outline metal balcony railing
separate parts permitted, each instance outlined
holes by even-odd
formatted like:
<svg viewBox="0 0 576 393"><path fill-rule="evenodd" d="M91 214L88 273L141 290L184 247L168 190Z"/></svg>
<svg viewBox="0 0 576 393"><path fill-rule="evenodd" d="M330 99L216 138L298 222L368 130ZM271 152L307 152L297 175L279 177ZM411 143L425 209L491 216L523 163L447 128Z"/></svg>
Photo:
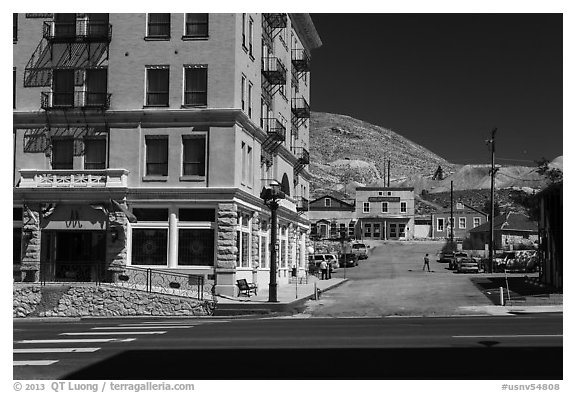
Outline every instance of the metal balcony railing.
<svg viewBox="0 0 576 393"><path fill-rule="evenodd" d="M297 204L296 208L298 212L302 212L309 211L309 200L303 197L299 197L297 200Z"/></svg>
<svg viewBox="0 0 576 393"><path fill-rule="evenodd" d="M41 92L41 108L45 110L83 108L106 109L110 108L110 102L111 94L109 93L85 91L63 92L49 92Z"/></svg>
<svg viewBox="0 0 576 393"><path fill-rule="evenodd" d="M112 34L112 26L110 23L101 21L77 20L78 21L66 23L51 21L44 22L43 29L43 37L50 42L110 42Z"/></svg>
<svg viewBox="0 0 576 393"><path fill-rule="evenodd" d="M303 164L304 165L308 165L310 162L310 156L308 150L302 147L301 148L297 148L296 155L298 159L299 163Z"/></svg>
<svg viewBox="0 0 576 393"><path fill-rule="evenodd" d="M286 128L278 119L274 118L262 118L261 121L263 131L268 135L268 138L278 142L283 142L286 137Z"/></svg>
<svg viewBox="0 0 576 393"><path fill-rule="evenodd" d="M264 12L263 17L265 21L272 29L281 28L286 28L287 26L287 14L285 13L265 13Z"/></svg>
<svg viewBox="0 0 576 393"><path fill-rule="evenodd" d="M271 85L281 85L286 84L287 69L281 61L281 60L275 57L263 57L262 60L262 74Z"/></svg>
<svg viewBox="0 0 576 393"><path fill-rule="evenodd" d="M301 72L305 72L310 71L310 58L306 50L302 49L292 49L291 54L292 54L291 58L293 67L296 71Z"/></svg>
<svg viewBox="0 0 576 393"><path fill-rule="evenodd" d="M296 116L294 117L302 119L305 118L310 118L310 107L307 101L302 97L298 98L292 98L292 113Z"/></svg>

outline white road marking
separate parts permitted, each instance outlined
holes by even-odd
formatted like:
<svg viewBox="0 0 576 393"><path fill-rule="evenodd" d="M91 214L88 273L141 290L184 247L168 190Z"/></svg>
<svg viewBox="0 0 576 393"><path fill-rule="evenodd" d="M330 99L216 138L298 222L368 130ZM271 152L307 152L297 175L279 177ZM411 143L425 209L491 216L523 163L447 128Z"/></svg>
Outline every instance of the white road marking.
<svg viewBox="0 0 576 393"><path fill-rule="evenodd" d="M75 332L61 333L60 335L67 336L71 336L92 335L156 335L165 334L167 331L136 331L124 332L126 331L118 332Z"/></svg>
<svg viewBox="0 0 576 393"><path fill-rule="evenodd" d="M102 348L91 348L85 347L87 348L17 348L19 349L14 348L13 351L14 354L35 353L81 353L96 352Z"/></svg>
<svg viewBox="0 0 576 393"><path fill-rule="evenodd" d="M561 334L553 334L549 335L543 334L534 334L532 335L529 334L525 335L469 335L451 336L454 338L526 338L549 337L563 337L563 335Z"/></svg>
<svg viewBox="0 0 576 393"><path fill-rule="evenodd" d="M136 340L136 338L128 338L124 339L112 338L107 338L105 339L50 339L30 340L26 340L14 341L14 343L23 344L43 344L64 343L94 343L117 342L131 342Z"/></svg>
<svg viewBox="0 0 576 393"><path fill-rule="evenodd" d="M94 327L90 329L95 330L110 330L121 329L119 330L128 329L178 329L191 328L195 325L159 325L147 326L133 325L129 326L121 325L123 326L101 327Z"/></svg>
<svg viewBox="0 0 576 393"><path fill-rule="evenodd" d="M57 360L26 360L22 361L13 361L13 366L45 366L53 364L59 361Z"/></svg>

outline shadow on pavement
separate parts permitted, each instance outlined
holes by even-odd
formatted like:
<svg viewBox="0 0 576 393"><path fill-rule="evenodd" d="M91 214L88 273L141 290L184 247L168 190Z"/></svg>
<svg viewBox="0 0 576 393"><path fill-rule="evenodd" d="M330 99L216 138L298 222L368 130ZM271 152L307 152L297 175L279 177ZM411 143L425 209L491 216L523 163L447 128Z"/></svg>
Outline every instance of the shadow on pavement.
<svg viewBox="0 0 576 393"><path fill-rule="evenodd" d="M562 379L562 347L514 348L499 347L497 342L491 343L479 342L477 348L449 348L333 349L208 349L164 350L134 350L125 352L67 376L63 379L82 380L112 379L117 380L166 380L170 379L189 380L251 380L255 379L272 380L282 379L299 380L332 379L340 380L359 379L379 380L404 379L437 380L502 379Z"/></svg>
<svg viewBox="0 0 576 393"><path fill-rule="evenodd" d="M518 299L522 300L528 297L536 297L549 296L550 294L555 292L549 289L540 287L527 281L525 277L519 277L508 277L508 286L510 293L510 297L514 299ZM500 287L504 288L505 294L507 286L505 277L476 277L470 279L473 283L493 304L497 305L500 303L499 292Z"/></svg>

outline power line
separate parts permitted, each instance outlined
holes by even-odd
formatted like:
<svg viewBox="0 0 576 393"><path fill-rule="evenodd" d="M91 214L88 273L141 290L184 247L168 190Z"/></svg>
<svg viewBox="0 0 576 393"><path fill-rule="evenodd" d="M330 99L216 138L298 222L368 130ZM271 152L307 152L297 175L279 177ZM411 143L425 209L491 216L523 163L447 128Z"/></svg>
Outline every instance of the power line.
<svg viewBox="0 0 576 393"><path fill-rule="evenodd" d="M508 177L516 180L523 181L538 181L538 179L522 179L511 176L503 173L499 173L500 175ZM535 171L531 171L527 173L531 173Z"/></svg>

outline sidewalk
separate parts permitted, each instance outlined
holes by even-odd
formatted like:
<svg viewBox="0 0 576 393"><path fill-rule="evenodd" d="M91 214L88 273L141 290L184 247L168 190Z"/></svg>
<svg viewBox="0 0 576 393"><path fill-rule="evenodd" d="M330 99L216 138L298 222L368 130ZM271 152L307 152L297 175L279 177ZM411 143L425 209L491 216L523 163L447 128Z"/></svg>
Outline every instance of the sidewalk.
<svg viewBox="0 0 576 393"><path fill-rule="evenodd" d="M278 285L277 296L278 302L274 303L268 302L269 289L267 285L258 289L258 294L249 297L244 295L235 297L223 296L224 295L216 296L217 305L213 316L223 316L253 314L267 314L273 312L290 312L295 309L302 306L308 300L314 298L314 291L315 287L321 293L336 287L349 280L341 278L332 278L328 280L319 280L315 277L309 277L307 284L294 283Z"/></svg>

